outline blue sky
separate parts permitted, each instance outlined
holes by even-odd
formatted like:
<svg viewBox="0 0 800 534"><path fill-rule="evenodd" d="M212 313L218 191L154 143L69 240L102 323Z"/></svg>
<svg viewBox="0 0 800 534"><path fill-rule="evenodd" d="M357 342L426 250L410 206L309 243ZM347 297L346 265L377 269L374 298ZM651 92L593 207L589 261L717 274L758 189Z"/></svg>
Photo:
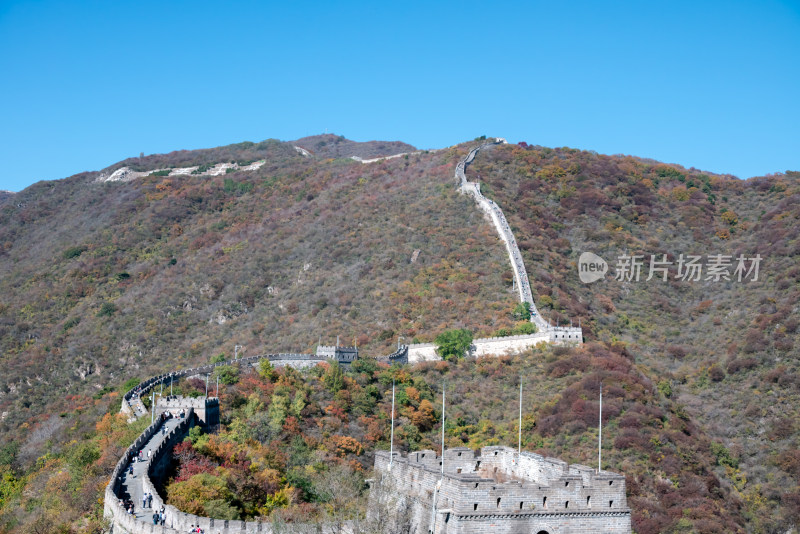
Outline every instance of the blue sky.
<svg viewBox="0 0 800 534"><path fill-rule="evenodd" d="M498 5L487 2L291 2L3 1L0 11L0 189L18 191L39 180L60 178L87 170L98 170L126 157L274 138L288 140L329 131L356 140L401 140L422 148L443 147L484 134L546 146L567 146L612 154L625 153L742 177L800 169L800 2L741 2L523 2Z"/></svg>

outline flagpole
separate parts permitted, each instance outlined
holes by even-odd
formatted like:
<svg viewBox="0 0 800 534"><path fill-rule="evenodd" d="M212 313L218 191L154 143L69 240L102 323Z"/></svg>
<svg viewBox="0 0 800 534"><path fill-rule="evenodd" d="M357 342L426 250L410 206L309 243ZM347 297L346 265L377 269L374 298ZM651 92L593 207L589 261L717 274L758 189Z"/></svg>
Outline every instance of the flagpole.
<svg viewBox="0 0 800 534"><path fill-rule="evenodd" d="M599 425L598 448L598 473L602 472L602 424L602 383L600 386L600 392L599 415Z"/></svg>
<svg viewBox="0 0 800 534"><path fill-rule="evenodd" d="M389 471L391 471L393 462L393 442L394 422L395 400L395 383L393 379L392 396L391 424L390 437L390 456Z"/></svg>
<svg viewBox="0 0 800 534"><path fill-rule="evenodd" d="M441 441L442 445L441 456L441 473L443 478L444 468L444 460L445 444L444 440L445 426L445 397L446 393L445 389L445 385L443 383L443 387L442 410L442 416L441 420L442 422Z"/></svg>
<svg viewBox="0 0 800 534"><path fill-rule="evenodd" d="M437 498L443 484L444 478L444 459L445 445L444 438L445 416L445 405L446 383L443 383L442 390L442 412L441 423L442 427L441 442L442 446L441 453L441 477L434 488L432 505L431 508L430 533L436 533L437 505Z"/></svg>
<svg viewBox="0 0 800 534"><path fill-rule="evenodd" d="M521 454L521 441L522 419L522 377L520 377L519 403L519 426L518 433L519 431L518 438L518 456L522 455Z"/></svg>

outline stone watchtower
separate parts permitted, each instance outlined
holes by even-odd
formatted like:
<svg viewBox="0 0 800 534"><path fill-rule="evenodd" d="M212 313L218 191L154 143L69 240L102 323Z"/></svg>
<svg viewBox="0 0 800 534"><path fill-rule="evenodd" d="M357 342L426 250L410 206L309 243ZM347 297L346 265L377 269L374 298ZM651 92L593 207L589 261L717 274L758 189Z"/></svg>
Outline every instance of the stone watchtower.
<svg viewBox="0 0 800 534"><path fill-rule="evenodd" d="M335 360L342 365L349 365L354 361L358 359L358 351L357 347L340 346L337 339L337 345L331 346L317 345L316 356L322 358Z"/></svg>
<svg viewBox="0 0 800 534"><path fill-rule="evenodd" d="M155 410L155 414L157 417L166 412L170 412L173 417L177 417L182 410L185 414L191 408L200 425L207 431L215 429L219 427L220 422L219 399L215 397L198 397L194 398L175 395L168 395L157 399Z"/></svg>
<svg viewBox="0 0 800 534"><path fill-rule="evenodd" d="M476 451L466 448L447 449L444 455L444 471L442 475L442 458L430 450L413 452L404 457L397 453L391 459L389 451L377 451L375 459L376 478L370 498L372 507L385 507L390 521L406 525L412 534L458 534L475 533L516 534L521 533L544 534L631 534L631 512L626 500L625 478L621 474L597 470L581 465L569 465L563 461L505 447L493 446Z"/></svg>

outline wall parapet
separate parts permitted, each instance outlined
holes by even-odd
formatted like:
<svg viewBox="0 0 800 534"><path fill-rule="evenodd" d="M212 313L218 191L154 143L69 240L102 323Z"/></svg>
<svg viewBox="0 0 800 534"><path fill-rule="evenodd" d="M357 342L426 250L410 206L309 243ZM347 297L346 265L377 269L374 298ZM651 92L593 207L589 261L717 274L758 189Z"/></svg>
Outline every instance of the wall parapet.
<svg viewBox="0 0 800 534"><path fill-rule="evenodd" d="M163 421L159 420L145 430L127 450L116 466L105 491L104 516L124 532L131 534L170 534L189 531L192 525L199 526L207 533L216 532L223 534L253 534L257 533L268 534L272 532L271 524L260 521L246 521L215 519L182 512L172 505L166 504L158 491L154 480L159 479L165 463L169 461L169 456L175 444L182 440L188 433L195 421L193 408L189 407L185 418L178 423L152 451L151 456L145 460L145 469L141 479L142 491L153 495L152 511L165 507L165 526L153 525L151 521L142 520L128 514L118 500L123 497L120 492L123 482L123 477L129 465L131 457L149 442L152 437L160 430Z"/></svg>
<svg viewBox="0 0 800 534"><path fill-rule="evenodd" d="M470 348L470 353L475 356L517 353L535 346L540 343L563 344L581 344L583 340L582 328L576 327L552 327L545 331L531 334L483 338L474 339ZM441 359L435 351L436 347L435 343L418 343L408 345L408 362L413 363L421 361L437 361Z"/></svg>
<svg viewBox="0 0 800 534"><path fill-rule="evenodd" d="M502 210L497 203L483 195L480 187L480 183L468 181L465 172L467 167L481 150L496 144L507 144L507 140L500 138L495 138L485 142L469 151L467 155L456 165L455 178L459 183L461 192L472 196L479 208L486 213L491 220L500 238L505 244L517 286L520 302L527 302L531 309L531 321L538 326L540 331L546 331L552 328L541 316L535 304L532 293L528 276L521 253L509 224ZM578 339L582 342L582 334Z"/></svg>
<svg viewBox="0 0 800 534"><path fill-rule="evenodd" d="M137 454L161 428L163 420L159 419L149 426L125 451L113 470L104 494L104 517L120 527L123 531L128 533L153 532L168 534L176 532L172 529L153 525L148 525L129 515L119 501L122 496L120 492L124 477L132 458ZM165 442L175 437L185 435L193 424L193 411L190 407L186 416L168 435ZM147 461L147 472L148 474L152 464L164 454L164 448L158 448ZM149 478L146 474L143 480L143 488L153 488ZM154 503L157 498L160 502L160 496L154 491Z"/></svg>
<svg viewBox="0 0 800 534"><path fill-rule="evenodd" d="M376 450L375 469L381 484L385 484L392 493L406 497L411 507L412 533L459 533L476 532L476 522L487 521L486 532L519 532L523 521L526 533L542 530L559 532L568 524L573 532L605 532L619 534L629 534L631 513L627 503L624 475L605 471L598 472L585 466L575 465L529 452L518 453L510 447L494 446L473 451L467 448L446 449L443 458L431 450L416 451L404 456ZM550 530L559 525L559 530Z"/></svg>
<svg viewBox="0 0 800 534"><path fill-rule="evenodd" d="M218 367L228 365L254 364L265 359L276 362L299 362L303 361L312 362L319 362L332 359L312 354L294 353L277 353L252 356L234 359L176 371L155 376L147 379L125 393L122 400L120 412L125 414L134 419L141 416L134 407L135 403L141 405L140 396L148 392L154 387L162 383L166 385L174 381L187 376L210 374Z"/></svg>
<svg viewBox="0 0 800 534"><path fill-rule="evenodd" d="M407 364L409 360L408 359L408 345L400 345L396 351L386 356L378 358L378 360L391 364Z"/></svg>

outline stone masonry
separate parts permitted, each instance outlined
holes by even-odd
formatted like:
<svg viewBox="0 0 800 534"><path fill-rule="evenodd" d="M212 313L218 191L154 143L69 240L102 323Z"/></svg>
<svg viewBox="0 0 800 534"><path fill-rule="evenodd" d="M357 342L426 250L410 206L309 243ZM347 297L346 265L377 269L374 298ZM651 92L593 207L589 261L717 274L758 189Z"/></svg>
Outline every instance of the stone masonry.
<svg viewBox="0 0 800 534"><path fill-rule="evenodd" d="M474 339L470 351L472 356L496 355L507 355L519 353L540 343L561 344L582 344L582 332L581 328L565 327L552 327L545 331L526 335ZM423 343L408 345L408 363L414 363L422 361L437 361L441 359L435 352L436 345L432 343Z"/></svg>
<svg viewBox="0 0 800 534"><path fill-rule="evenodd" d="M631 512L626 500L625 478L621 475L580 465L569 465L562 461L527 452L520 454L510 447L494 446L475 451L467 448L447 449L444 455L444 474L440 473L443 459L431 450L413 452L404 457L395 452L391 468L389 451L377 451L375 461L376 480L372 483L383 491L396 496L395 510L406 510L411 534L460 534L464 533L523 534L631 534Z"/></svg>
<svg viewBox="0 0 800 534"><path fill-rule="evenodd" d="M330 346L318 345L316 351L316 357L335 360L342 365L348 365L358 359L358 349L354 347L334 345Z"/></svg>

